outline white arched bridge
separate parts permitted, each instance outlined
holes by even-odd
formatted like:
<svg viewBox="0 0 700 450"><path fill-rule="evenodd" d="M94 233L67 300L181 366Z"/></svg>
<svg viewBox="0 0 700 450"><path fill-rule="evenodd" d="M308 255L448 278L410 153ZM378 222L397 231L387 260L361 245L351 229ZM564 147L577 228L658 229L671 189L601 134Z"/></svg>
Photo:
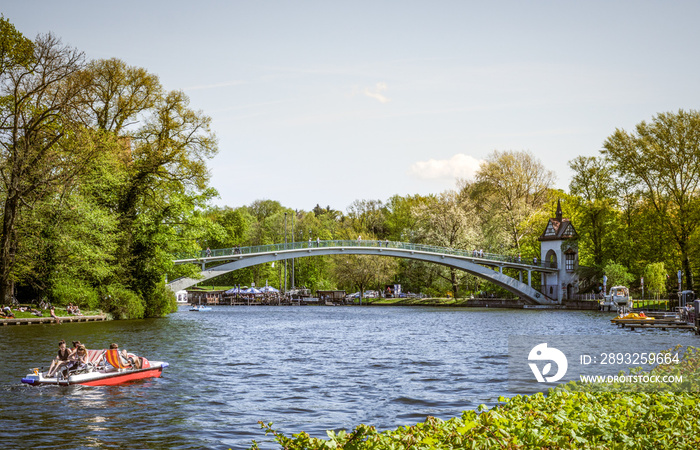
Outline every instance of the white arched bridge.
<svg viewBox="0 0 700 450"><path fill-rule="evenodd" d="M532 272L557 273L556 263L534 260L526 262L517 257L513 257L480 252L474 252L434 246L390 241L352 240L329 240L321 241L298 242L202 251L199 255L175 259L174 264L201 264L202 270L199 278L180 278L169 282L168 287L175 292L186 288L208 279L236 270L265 263L281 261L296 258L327 255L368 255L404 258L430 262L456 268L489 281L530 302L538 304L552 304L557 303L531 286ZM519 274L518 280L503 273L504 268L517 269ZM207 263L220 263L219 265L206 267ZM523 273L527 273L527 282L523 282Z"/></svg>

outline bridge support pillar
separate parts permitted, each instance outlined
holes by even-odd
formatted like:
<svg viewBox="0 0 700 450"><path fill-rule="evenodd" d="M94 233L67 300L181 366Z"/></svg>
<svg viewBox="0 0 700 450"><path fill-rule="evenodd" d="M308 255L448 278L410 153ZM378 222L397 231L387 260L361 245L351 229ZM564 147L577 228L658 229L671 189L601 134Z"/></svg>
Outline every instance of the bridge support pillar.
<svg viewBox="0 0 700 450"><path fill-rule="evenodd" d="M203 261L201 267L203 272L205 269L206 262Z"/></svg>
<svg viewBox="0 0 700 450"><path fill-rule="evenodd" d="M531 279L532 271L530 270L528 270L528 286L532 287Z"/></svg>
<svg viewBox="0 0 700 450"><path fill-rule="evenodd" d="M522 284L523 280L523 273L521 269L519 272L519 280Z"/></svg>

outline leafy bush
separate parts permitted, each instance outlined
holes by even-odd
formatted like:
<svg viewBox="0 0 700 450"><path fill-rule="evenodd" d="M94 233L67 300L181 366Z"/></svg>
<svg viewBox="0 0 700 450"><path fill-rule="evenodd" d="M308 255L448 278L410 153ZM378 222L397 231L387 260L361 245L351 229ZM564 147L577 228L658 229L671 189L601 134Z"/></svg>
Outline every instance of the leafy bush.
<svg viewBox="0 0 700 450"><path fill-rule="evenodd" d="M146 303L146 315L149 317L162 317L169 313L177 311L177 304L175 294L170 289L166 287L164 283L157 283L149 293Z"/></svg>
<svg viewBox="0 0 700 450"><path fill-rule="evenodd" d="M49 293L49 298L53 304L64 306L71 302L78 305L82 309L88 309L92 310L97 309L100 299L99 293L93 287L88 285L80 280L59 278L53 280Z"/></svg>
<svg viewBox="0 0 700 450"><path fill-rule="evenodd" d="M604 272L608 279L608 286L612 287L618 285L628 286L634 280L634 276L630 274L626 267L620 264L613 262L609 262L604 268Z"/></svg>
<svg viewBox="0 0 700 450"><path fill-rule="evenodd" d="M129 289L120 286L112 285L106 288L103 297L103 309L112 314L115 319L135 319L144 317L144 303L141 297Z"/></svg>

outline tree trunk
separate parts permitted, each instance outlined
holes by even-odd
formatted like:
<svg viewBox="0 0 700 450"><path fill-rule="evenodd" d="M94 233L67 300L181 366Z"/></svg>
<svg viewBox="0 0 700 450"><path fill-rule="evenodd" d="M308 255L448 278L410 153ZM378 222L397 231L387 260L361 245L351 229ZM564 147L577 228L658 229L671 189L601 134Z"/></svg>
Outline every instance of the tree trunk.
<svg viewBox="0 0 700 450"><path fill-rule="evenodd" d="M685 271L686 282L686 286L685 290L694 290L694 285L692 271L689 258L687 251L686 245L682 245L682 254L683 262L682 261L683 268L684 273Z"/></svg>
<svg viewBox="0 0 700 450"><path fill-rule="evenodd" d="M458 287L459 289L458 283L456 269L454 268L450 268L451 276L451 282L453 290L453 294L455 299L458 298Z"/></svg>
<svg viewBox="0 0 700 450"><path fill-rule="evenodd" d="M16 236L14 227L18 205L17 196L9 192L5 203L3 216L2 235L0 238L0 299L6 304L11 296L11 273L14 260L14 251L16 244L14 241Z"/></svg>

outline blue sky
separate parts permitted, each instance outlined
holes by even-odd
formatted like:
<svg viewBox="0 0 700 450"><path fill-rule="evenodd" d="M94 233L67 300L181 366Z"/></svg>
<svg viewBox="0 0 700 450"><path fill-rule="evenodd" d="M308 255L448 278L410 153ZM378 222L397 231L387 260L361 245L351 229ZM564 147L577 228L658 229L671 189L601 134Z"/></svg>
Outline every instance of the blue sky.
<svg viewBox="0 0 700 450"><path fill-rule="evenodd" d="M700 107L699 2L575 1L422 1L139 1L0 1L0 12L30 39L49 30L93 59L116 57L157 75L167 89L182 89L191 98L191 106L211 116L221 151L211 163L212 185L221 193L216 205L243 206L257 199L277 200L287 207L309 210L317 204L344 211L354 199L387 199L393 195L435 194L454 187L456 177L471 177L482 159L494 150L529 150L558 175L557 187L568 190L571 174L567 162L579 155L597 155L604 140L618 128L629 129L661 112Z"/></svg>

